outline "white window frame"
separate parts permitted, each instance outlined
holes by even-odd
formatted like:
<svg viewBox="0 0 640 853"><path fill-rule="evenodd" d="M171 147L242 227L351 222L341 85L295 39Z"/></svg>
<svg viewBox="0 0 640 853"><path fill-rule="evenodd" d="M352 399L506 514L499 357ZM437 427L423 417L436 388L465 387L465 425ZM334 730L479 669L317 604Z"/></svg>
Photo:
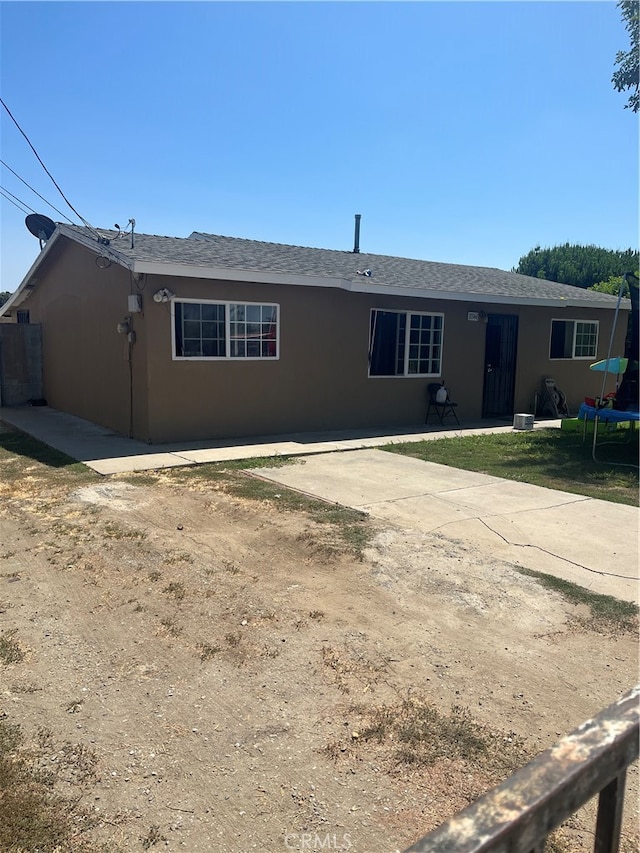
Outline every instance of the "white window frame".
<svg viewBox="0 0 640 853"><path fill-rule="evenodd" d="M549 347L549 361L556 361L584 360L592 361L597 357L597 353L599 338L599 320L576 319L560 318L552 318L550 326ZM566 324L573 323L573 330L571 346L571 356L551 356L551 350L553 335L553 325L556 321ZM594 350L593 354L576 356L576 346L577 328L578 324L583 324L595 327L595 335Z"/></svg>
<svg viewBox="0 0 640 853"><path fill-rule="evenodd" d="M243 300L215 300L188 298L171 299L171 309L170 316L171 328L172 360L179 361L237 361L241 362L254 361L277 361L280 357L280 307L279 303L259 302L254 302ZM225 307L225 356L181 356L176 354L176 316L175 307L176 303L187 303L207 305L221 305ZM245 356L231 355L231 313L229 309L233 306L251 306L275 308L276 312L276 356Z"/></svg>
<svg viewBox="0 0 640 853"><path fill-rule="evenodd" d="M426 378L438 378L442 376L442 369L444 342L444 336L445 316L443 312L436 312L379 308L371 308L369 320L369 353L368 378L377 379L403 379ZM371 359L373 351L373 342L371 331L374 312L381 312L390 314L405 315L405 335L403 372L392 374L371 374ZM439 370L434 373L408 373L410 346L408 335L410 328L411 316L422 316L437 317L441 318Z"/></svg>

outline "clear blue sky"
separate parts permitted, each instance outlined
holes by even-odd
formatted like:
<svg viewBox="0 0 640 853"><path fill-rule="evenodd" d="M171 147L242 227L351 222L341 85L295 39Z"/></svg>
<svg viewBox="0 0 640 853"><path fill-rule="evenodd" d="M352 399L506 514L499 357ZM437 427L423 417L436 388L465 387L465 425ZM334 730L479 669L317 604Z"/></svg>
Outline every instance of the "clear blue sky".
<svg viewBox="0 0 640 853"><path fill-rule="evenodd" d="M135 217L138 232L185 237L193 230L277 242L349 250L353 244L353 214L362 213L362 251L509 269L534 246L578 241L618 249L638 246L638 122L611 84L616 52L630 45L615 2L67 2L1 2L1 95L75 208L94 226L109 227ZM15 290L40 249L24 226L24 214L1 198L1 290ZM53 204L77 222L3 109L0 126L2 159ZM3 167L1 185L36 210L60 221L60 217Z"/></svg>

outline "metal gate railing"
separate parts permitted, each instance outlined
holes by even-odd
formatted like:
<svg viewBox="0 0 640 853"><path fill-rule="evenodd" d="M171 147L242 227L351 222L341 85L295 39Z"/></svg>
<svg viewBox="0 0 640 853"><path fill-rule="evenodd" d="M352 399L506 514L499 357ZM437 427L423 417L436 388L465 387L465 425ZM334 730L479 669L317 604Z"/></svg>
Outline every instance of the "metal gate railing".
<svg viewBox="0 0 640 853"><path fill-rule="evenodd" d="M640 687L636 687L618 701L565 737L555 746L541 754L498 786L403 852L406 853L542 853L548 835L594 796L599 795L594 848L595 853L618 853L627 767L639 757Z"/></svg>

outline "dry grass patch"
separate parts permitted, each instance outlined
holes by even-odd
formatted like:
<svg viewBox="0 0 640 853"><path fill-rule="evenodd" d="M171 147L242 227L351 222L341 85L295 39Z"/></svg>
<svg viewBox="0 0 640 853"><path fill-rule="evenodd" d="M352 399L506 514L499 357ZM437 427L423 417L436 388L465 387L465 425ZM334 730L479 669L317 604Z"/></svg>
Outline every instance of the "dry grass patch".
<svg viewBox="0 0 640 853"><path fill-rule="evenodd" d="M41 503L44 498L41 487L51 487L95 483L100 481L100 476L84 465L36 440L20 432L10 429L0 434L0 494L6 493L11 496L21 495L25 496L37 494Z"/></svg>
<svg viewBox="0 0 640 853"><path fill-rule="evenodd" d="M167 838L161 833L159 825L153 824L145 835L140 837L141 844L143 849L147 850L159 843L167 842Z"/></svg>
<svg viewBox="0 0 640 853"><path fill-rule="evenodd" d="M185 587L183 583L179 581L171 581L165 588L164 586L163 592L167 594L172 596L175 600L179 602L183 600L186 596L186 591Z"/></svg>
<svg viewBox="0 0 640 853"><path fill-rule="evenodd" d="M573 605L582 605L588 609L588 616L577 614L571 618L573 622L585 629L614 636L626 633L638 634L639 608L635 603L619 599L609 595L595 593L575 583L544 573L529 569L518 567L520 573L536 579L544 587L560 594Z"/></svg>
<svg viewBox="0 0 640 853"><path fill-rule="evenodd" d="M513 732L503 732L476 721L468 709L455 705L445 714L427 701L412 696L396 703L372 707L353 704L347 710L340 735L329 740L323 752L335 762L357 765L366 762L383 769L403 786L407 784L414 785L426 793L425 804L417 813L412 813L411 822L423 836L490 790L534 757L525 740ZM549 853L570 853L579 849L567 831L577 825L574 817L566 825L552 834L545 848ZM409 816L401 809L395 817L405 826Z"/></svg>
<svg viewBox="0 0 640 853"><path fill-rule="evenodd" d="M325 751L333 757L343 755L360 757L372 747L390 772L428 768L440 761L453 762L464 762L467 767L482 771L492 777L504 777L519 767L532 757L523 740L513 732L499 732L475 720L468 709L454 704L449 713L443 714L427 701L410 697L396 704L371 707L354 704L350 708L342 737L329 743Z"/></svg>
<svg viewBox="0 0 640 853"><path fill-rule="evenodd" d="M24 653L15 637L17 630L14 629L0 635L0 660L3 664L7 665L20 662L24 657Z"/></svg>
<svg viewBox="0 0 640 853"><path fill-rule="evenodd" d="M178 624L175 619L168 617L160 619L160 623L167 633L174 637L178 637L182 632L182 628Z"/></svg>
<svg viewBox="0 0 640 853"><path fill-rule="evenodd" d="M382 657L375 660L357 648L348 641L343 647L323 646L321 652L325 672L342 693L348 694L354 691L359 693L370 688L381 680L388 667L388 660Z"/></svg>
<svg viewBox="0 0 640 853"><path fill-rule="evenodd" d="M206 642L199 642L196 647L197 647L200 653L200 658L203 663L216 656L221 650L220 646Z"/></svg>
<svg viewBox="0 0 640 853"><path fill-rule="evenodd" d="M21 728L0 718L0 849L6 853L25 853L31 851L42 853L93 853L104 848L92 842L87 835L99 824L98 815L80 806L78 796L61 795L57 790L57 780L62 776L77 787L83 788L95 781L96 756L85 745L66 742L59 747L54 744L49 732L41 730L38 735L38 746L30 750L24 749ZM52 761L52 750L56 760Z"/></svg>

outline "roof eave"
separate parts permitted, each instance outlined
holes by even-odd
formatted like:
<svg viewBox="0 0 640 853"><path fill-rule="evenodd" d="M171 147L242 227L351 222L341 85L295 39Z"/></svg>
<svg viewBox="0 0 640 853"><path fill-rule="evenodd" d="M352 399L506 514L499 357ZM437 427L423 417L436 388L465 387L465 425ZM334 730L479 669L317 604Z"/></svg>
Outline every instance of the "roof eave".
<svg viewBox="0 0 640 853"><path fill-rule="evenodd" d="M613 310L617 307L613 302L606 300L584 300L577 297L520 297L486 293L485 292L431 291L423 289L398 286L377 286L353 282L351 288L354 292L375 293L392 296L403 296L427 299L449 301L498 304L519 306L590 308L604 308ZM620 304L622 309L629 310L630 305Z"/></svg>
<svg viewBox="0 0 640 853"><path fill-rule="evenodd" d="M35 285L34 277L53 245L59 240L60 232L57 227L53 234L38 255L16 290L0 308L0 316L5 316L10 313L11 309L17 307L25 301L31 293Z"/></svg>
<svg viewBox="0 0 640 853"><path fill-rule="evenodd" d="M58 229L62 235L72 240L93 252L97 255L105 255L119 264L126 268L131 269L133 264L132 260L118 251L111 242L101 243L94 237L82 234L80 234L76 231L63 224L58 224Z"/></svg>
<svg viewBox="0 0 640 853"><path fill-rule="evenodd" d="M327 277L248 269L177 264L155 261L134 261L133 273L267 284L336 288L351 292L426 299L476 303L480 302L516 306L528 305L542 307L602 308L614 310L615 304L607 300L583 300L577 297L515 297L478 292L441 291L390 285L378 285L369 279L358 281L337 277Z"/></svg>
<svg viewBox="0 0 640 853"><path fill-rule="evenodd" d="M284 284L321 287L330 287L350 290L351 282L347 279L336 277L328 277L287 273L283 272L212 266L201 266L190 264L170 263L155 261L135 261L133 265L133 272L137 274L145 274L192 278L220 280L267 284Z"/></svg>

